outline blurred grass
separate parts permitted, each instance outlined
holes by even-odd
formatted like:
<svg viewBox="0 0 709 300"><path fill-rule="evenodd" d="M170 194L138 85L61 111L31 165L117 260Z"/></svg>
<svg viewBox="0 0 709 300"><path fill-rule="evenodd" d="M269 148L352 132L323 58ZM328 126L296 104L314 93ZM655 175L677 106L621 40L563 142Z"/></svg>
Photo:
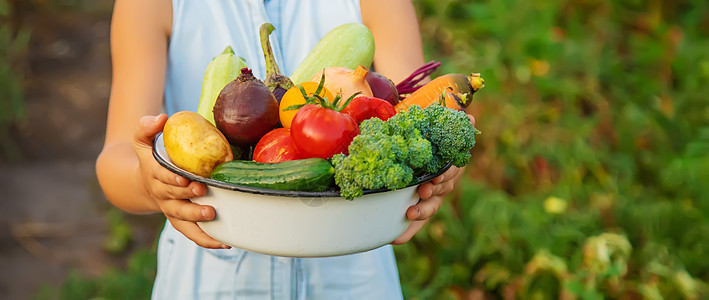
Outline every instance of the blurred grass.
<svg viewBox="0 0 709 300"><path fill-rule="evenodd" d="M607 298L696 299L708 297L706 283L709 278L709 186L709 114L709 4L705 1L638 1L550 0L442 1L415 0L421 19L427 57L444 61L439 74L481 72L487 86L476 95L469 112L477 116L477 127L482 131L465 178L456 192L413 243L396 248L406 299L465 299L474 295L513 299L598 299Z"/></svg>
<svg viewBox="0 0 709 300"><path fill-rule="evenodd" d="M709 253L709 117L709 2L702 0L661 1L543 0L499 0L493 1L415 0L421 23L427 58L444 62L438 74L481 72L487 86L477 94L469 111L477 117L477 126L481 131L467 175L428 225L408 244L395 247L406 299L664 299L700 299L708 297ZM148 296L155 265L153 248L137 254L126 270L113 270L98 279L73 275L62 288L43 288L39 298L144 298Z"/></svg>

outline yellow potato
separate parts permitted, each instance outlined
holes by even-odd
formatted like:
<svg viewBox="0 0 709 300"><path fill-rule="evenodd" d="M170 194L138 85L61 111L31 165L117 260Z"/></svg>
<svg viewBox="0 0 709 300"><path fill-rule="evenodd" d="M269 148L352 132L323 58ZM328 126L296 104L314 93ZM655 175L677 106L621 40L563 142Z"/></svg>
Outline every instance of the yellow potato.
<svg viewBox="0 0 709 300"><path fill-rule="evenodd" d="M233 160L233 156L231 148L226 138L218 129L202 116L197 113L188 111L183 111L174 114L167 121L163 130L163 136L166 152L174 164L183 169L192 173L205 177L209 177L212 170L218 165L224 162Z"/></svg>

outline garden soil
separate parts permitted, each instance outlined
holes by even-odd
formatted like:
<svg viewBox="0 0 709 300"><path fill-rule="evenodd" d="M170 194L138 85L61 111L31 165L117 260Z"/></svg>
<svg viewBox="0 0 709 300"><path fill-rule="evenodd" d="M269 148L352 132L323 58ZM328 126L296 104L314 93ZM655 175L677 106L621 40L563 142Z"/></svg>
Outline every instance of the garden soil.
<svg viewBox="0 0 709 300"><path fill-rule="evenodd" d="M94 163L103 143L111 75L109 40L109 13L95 14L62 13L49 15L38 15L25 22L33 32L25 63L19 66L24 74L25 105L26 111L24 119L12 131L12 142L19 155L0 163L0 189L2 193L0 206L0 299L31 299L42 285L59 286L72 271L84 276L96 276L110 268L124 268L126 259L134 250L152 246L163 221L160 215L140 216L124 215L132 230L132 243L117 253L108 251L104 245L110 236L112 227L106 217L108 212L115 209L106 200L98 185L94 170Z"/></svg>

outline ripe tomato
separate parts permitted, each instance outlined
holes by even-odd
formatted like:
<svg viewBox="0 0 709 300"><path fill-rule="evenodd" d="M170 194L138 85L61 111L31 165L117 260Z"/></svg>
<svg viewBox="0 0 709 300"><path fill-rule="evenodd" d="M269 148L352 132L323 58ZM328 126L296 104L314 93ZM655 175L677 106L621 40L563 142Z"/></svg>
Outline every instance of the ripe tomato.
<svg viewBox="0 0 709 300"><path fill-rule="evenodd" d="M355 136L359 134L358 123L349 115L337 111L312 104L308 104L299 110L292 121L291 132L294 141L302 158L308 158L317 157L325 159L330 158L336 154L343 153L347 154L347 148Z"/></svg>
<svg viewBox="0 0 709 300"><path fill-rule="evenodd" d="M305 104L306 101L297 85L285 91L287 92L283 96L279 105L279 116L282 126L286 128L290 128L293 119L297 111L298 110L284 110L284 109L294 105L298 105ZM314 82L304 82L299 84L305 89L307 95L313 95L318 87L318 83ZM329 102L333 102L334 97L330 91L323 87L319 95L324 98L327 98Z"/></svg>
<svg viewBox="0 0 709 300"><path fill-rule="evenodd" d="M358 123L370 118L376 117L385 121L387 120L392 116L396 114L396 111L393 105L389 102L380 98L360 96L353 99L341 112L351 115Z"/></svg>
<svg viewBox="0 0 709 300"><path fill-rule="evenodd" d="M277 128L270 131L263 136L255 146L253 154L253 160L258 162L267 163L275 163L285 161L300 159L299 153L288 128Z"/></svg>

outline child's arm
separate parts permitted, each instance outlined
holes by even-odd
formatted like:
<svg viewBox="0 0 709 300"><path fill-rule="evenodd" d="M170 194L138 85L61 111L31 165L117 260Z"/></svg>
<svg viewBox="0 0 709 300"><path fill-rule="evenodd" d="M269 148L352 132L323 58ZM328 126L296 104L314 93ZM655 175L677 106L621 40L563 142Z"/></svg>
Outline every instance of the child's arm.
<svg viewBox="0 0 709 300"><path fill-rule="evenodd" d="M361 11L363 23L369 28L373 35L375 43L374 66L375 71L386 76L396 84L407 77L414 71L425 63L418 21L414 7L410 0L391 0L387 1L373 0L361 0Z"/></svg>
<svg viewBox="0 0 709 300"><path fill-rule="evenodd" d="M410 0L392 0L388 1L370 0L361 0L361 10L363 22L372 32L375 42L374 68L376 72L383 74L397 83L407 77L415 70L424 64L423 50L418 21L414 7ZM407 216L412 222L406 231L393 242L393 244L401 244L410 240L434 214L442 204L445 196L450 193L464 172L464 168L451 167L447 172L431 181L420 186L418 192L422 200L407 211Z"/></svg>
<svg viewBox="0 0 709 300"><path fill-rule="evenodd" d="M152 141L156 133L162 131L167 115L158 115L161 111L165 79L168 39L172 23L170 0L143 1L139 0L120 0L115 3L111 29L111 47L113 67L113 78L109 104L105 144L96 162L96 171L99 182L108 200L118 208L134 213L163 212L176 229L201 246L212 248L226 247L204 233L194 222L210 220L216 215L212 207L194 204L186 199L206 194L206 187L176 175L159 165L152 156Z"/></svg>

